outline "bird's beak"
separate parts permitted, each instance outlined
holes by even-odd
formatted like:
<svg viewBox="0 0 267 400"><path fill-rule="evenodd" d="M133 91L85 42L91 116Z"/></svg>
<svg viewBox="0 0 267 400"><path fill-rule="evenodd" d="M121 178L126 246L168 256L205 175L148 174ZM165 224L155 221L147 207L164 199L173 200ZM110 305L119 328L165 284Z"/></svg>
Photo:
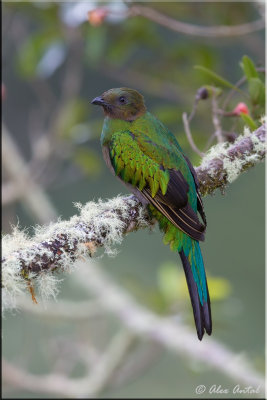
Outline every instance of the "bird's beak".
<svg viewBox="0 0 267 400"><path fill-rule="evenodd" d="M91 104L98 105L99 105L103 106L105 103L102 97L101 96L94 98L91 102Z"/></svg>

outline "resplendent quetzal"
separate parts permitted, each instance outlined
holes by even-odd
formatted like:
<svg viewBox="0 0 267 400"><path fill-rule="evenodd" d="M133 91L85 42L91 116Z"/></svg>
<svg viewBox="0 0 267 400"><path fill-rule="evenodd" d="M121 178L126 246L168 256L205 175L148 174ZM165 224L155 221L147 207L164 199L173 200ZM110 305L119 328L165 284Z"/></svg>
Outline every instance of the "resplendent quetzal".
<svg viewBox="0 0 267 400"><path fill-rule="evenodd" d="M183 152L175 137L159 120L146 110L143 96L135 90L127 88L115 88L107 91L92 101L92 104L103 106L105 116L101 139L101 143L105 160L108 166L115 175L119 177L141 202L149 207L149 211L158 220L160 229L164 232L164 244L169 243L172 250L177 250L181 258L191 299L198 337L201 341L205 330L210 336L212 329L210 302L204 266L199 241L203 241L206 227L206 220L203 208L203 204L198 189L198 180L193 167ZM198 211L204 223L198 219Z"/></svg>

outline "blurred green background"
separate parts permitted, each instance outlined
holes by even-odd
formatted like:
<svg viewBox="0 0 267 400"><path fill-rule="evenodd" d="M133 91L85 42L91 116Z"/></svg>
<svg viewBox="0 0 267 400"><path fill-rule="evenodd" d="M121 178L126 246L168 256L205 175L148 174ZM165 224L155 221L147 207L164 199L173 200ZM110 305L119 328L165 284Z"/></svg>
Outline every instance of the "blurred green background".
<svg viewBox="0 0 267 400"><path fill-rule="evenodd" d="M127 86L141 91L145 97L148 108L172 130L194 165L200 163L200 158L190 148L182 124L182 111L190 112L197 89L211 81L200 71L193 68L197 64L210 69L234 83L243 77L239 62L245 53L260 67L264 66L264 34L263 30L246 35L220 39L188 36L172 31L142 17L122 18L127 5L121 2L107 3L113 13L99 24L87 21L87 11L91 11L100 4L95 2L4 2L3 7L3 21L2 80L4 84L3 119L36 181L43 187L60 216L65 220L76 213L72 203L109 198L128 191L108 171L102 158L99 140L103 119L102 112L89 104L93 98L112 87ZM235 351L246 355L258 371L264 372L264 330L265 324L264 299L264 165L260 164L245 173L227 188L224 195L219 192L204 199L208 225L206 240L202 247L207 272L212 281L211 296L214 326L212 335ZM175 295L167 285L174 277L180 285L184 285L180 260L162 242L162 234L157 229L152 233L146 230L127 235L115 258L104 257L100 260L106 271L140 302L160 313L179 312L187 323L193 325L189 296L183 291ZM3 357L37 374L50 371L54 361L53 346L82 337L89 339L94 332L101 332L99 340L105 342L118 321L100 320L76 323L37 318L22 311L7 314L3 321ZM126 397L145 397L184 398L195 397L195 387L200 384L233 387L232 381L204 365L190 362L156 346L151 363L122 385L108 388L101 396L113 398ZM261 11L254 2L220 3L165 2L145 4L175 18L198 25L236 25L258 19ZM21 227L30 227L38 222L20 199L15 198L3 203L3 232L7 234L18 220ZM213 131L210 99L199 105L196 117L192 123L192 133L197 146L203 150ZM71 275L62 282L59 298L79 300L87 296L72 283ZM31 398L48 396L4 386L3 397ZM233 126L226 120L225 128L239 133L243 131L243 124L238 120ZM236 95L228 106L228 111L232 110L241 98ZM9 176L3 170L4 186ZM63 356L58 349L57 355L59 359Z"/></svg>

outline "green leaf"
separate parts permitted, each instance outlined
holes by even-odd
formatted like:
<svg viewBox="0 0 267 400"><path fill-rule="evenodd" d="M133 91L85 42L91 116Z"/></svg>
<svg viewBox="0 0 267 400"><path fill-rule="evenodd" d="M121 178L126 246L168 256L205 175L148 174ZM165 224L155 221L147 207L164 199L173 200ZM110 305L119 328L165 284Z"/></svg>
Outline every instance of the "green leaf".
<svg viewBox="0 0 267 400"><path fill-rule="evenodd" d="M241 113L240 116L244 122L250 129L254 130L258 128L258 126L254 120L248 115L243 113Z"/></svg>
<svg viewBox="0 0 267 400"><path fill-rule="evenodd" d="M247 79L249 80L252 78L258 78L259 75L253 62L249 57L245 55L242 59L241 66Z"/></svg>
<svg viewBox="0 0 267 400"><path fill-rule="evenodd" d="M251 100L252 104L256 105L257 104L263 106L265 102L265 86L263 82L258 78L250 78L248 82L248 86L250 97L251 95Z"/></svg>
<svg viewBox="0 0 267 400"><path fill-rule="evenodd" d="M224 86L235 90L241 93L243 93L242 91L231 83L220 76L211 70L205 67L197 65L194 68L199 70L203 72L210 77L212 81L216 84L216 83L222 86Z"/></svg>

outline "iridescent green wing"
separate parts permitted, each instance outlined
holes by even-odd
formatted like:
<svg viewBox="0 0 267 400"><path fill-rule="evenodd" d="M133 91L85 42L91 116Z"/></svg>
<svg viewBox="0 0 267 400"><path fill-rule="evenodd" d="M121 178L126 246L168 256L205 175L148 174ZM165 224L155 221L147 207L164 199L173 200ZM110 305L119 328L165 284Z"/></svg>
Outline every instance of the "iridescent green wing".
<svg viewBox="0 0 267 400"><path fill-rule="evenodd" d="M159 145L154 145L152 141L144 135L140 136L126 130L127 131L117 132L113 134L109 143L109 155L110 161L106 160L112 167L116 175L120 177L123 181L138 189L148 201L160 211L174 225L196 240L203 240L204 236L205 226L200 223L196 213L188 202L189 185L180 170L175 168L175 162L177 165L177 156L169 149Z"/></svg>
<svg viewBox="0 0 267 400"><path fill-rule="evenodd" d="M131 184L136 187L141 191L146 187L149 187L152 197L155 197L160 188L162 194L165 195L170 177L168 169L160 168L159 163L151 158L150 156L140 149L140 146L134 134L128 131L114 133L109 144L110 158L116 175L117 175L124 181Z"/></svg>

